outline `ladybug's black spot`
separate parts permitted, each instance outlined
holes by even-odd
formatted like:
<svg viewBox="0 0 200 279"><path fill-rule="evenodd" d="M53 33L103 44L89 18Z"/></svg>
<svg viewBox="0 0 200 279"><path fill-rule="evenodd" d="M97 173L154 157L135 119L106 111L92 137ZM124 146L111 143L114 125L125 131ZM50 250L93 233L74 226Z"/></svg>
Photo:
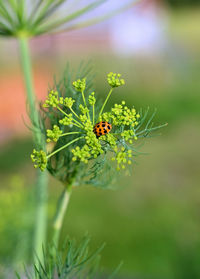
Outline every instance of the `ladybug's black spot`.
<svg viewBox="0 0 200 279"><path fill-rule="evenodd" d="M107 127L110 131L111 128L109 124Z"/></svg>
<svg viewBox="0 0 200 279"><path fill-rule="evenodd" d="M102 124L102 127L105 127L105 124Z"/></svg>
<svg viewBox="0 0 200 279"><path fill-rule="evenodd" d="M101 128L100 127L99 132L101 132Z"/></svg>
<svg viewBox="0 0 200 279"><path fill-rule="evenodd" d="M98 124L97 127L98 128L101 126Z"/></svg>
<svg viewBox="0 0 200 279"><path fill-rule="evenodd" d="M105 135L107 132L107 130L105 128L104 131Z"/></svg>
<svg viewBox="0 0 200 279"><path fill-rule="evenodd" d="M99 135L101 136L102 134L100 131Z"/></svg>
<svg viewBox="0 0 200 279"><path fill-rule="evenodd" d="M107 122L103 121L100 123L104 124Z"/></svg>

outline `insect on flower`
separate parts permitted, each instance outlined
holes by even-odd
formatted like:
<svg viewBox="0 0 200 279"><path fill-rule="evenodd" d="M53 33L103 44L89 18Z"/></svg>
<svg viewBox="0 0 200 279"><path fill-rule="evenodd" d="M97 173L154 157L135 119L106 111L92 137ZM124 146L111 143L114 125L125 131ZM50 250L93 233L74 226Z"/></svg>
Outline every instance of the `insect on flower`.
<svg viewBox="0 0 200 279"><path fill-rule="evenodd" d="M148 111L143 115L142 110L139 114L134 107L129 108L124 100L119 104L114 104L110 111L104 112L107 103L114 89L125 84L124 79L122 79L120 74L111 73L107 74L107 81L110 86L109 92L103 104L100 108L94 92L89 92L86 78L78 79L72 83L73 87L69 90L62 92L62 88L57 90L51 90L48 95L43 105L47 117L51 122L51 129L45 127L46 133L46 142L54 142L54 147L51 153L46 154L43 150L37 151L35 149L31 157L35 167L39 167L42 171L47 167L52 174L61 177L62 181L68 180L81 172L85 168L82 164L89 164L90 174L95 168L99 174L99 167L106 162L114 162L117 170L124 169L134 162L134 157L138 154L135 143L139 138L146 137L152 131L165 126L165 124L156 127L152 127L151 122L154 115L148 120L146 126L144 123ZM66 168L71 168L70 172L65 173ZM54 160L51 160L55 154ZM79 167L79 172L76 171Z"/></svg>
<svg viewBox="0 0 200 279"><path fill-rule="evenodd" d="M95 134L98 139L100 136L108 134L111 130L112 129L112 125L106 121L102 121L98 123L94 126L93 132L95 133Z"/></svg>

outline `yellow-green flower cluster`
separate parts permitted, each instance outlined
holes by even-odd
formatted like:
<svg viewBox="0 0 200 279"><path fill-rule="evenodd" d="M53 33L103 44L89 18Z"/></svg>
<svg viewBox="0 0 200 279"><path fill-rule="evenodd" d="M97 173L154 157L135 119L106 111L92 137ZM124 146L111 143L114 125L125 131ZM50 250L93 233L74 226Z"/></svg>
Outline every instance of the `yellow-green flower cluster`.
<svg viewBox="0 0 200 279"><path fill-rule="evenodd" d="M104 152L101 145L99 138L98 140L92 129L92 125L91 121L87 121L85 129L86 131L85 139L86 143L82 148L76 147L76 148L72 150L73 156L74 154L73 161L75 161L78 159L83 162L88 164L88 160L97 158L98 156Z"/></svg>
<svg viewBox="0 0 200 279"><path fill-rule="evenodd" d="M81 103L79 107L81 111L85 116L89 111L88 108L84 106L83 106Z"/></svg>
<svg viewBox="0 0 200 279"><path fill-rule="evenodd" d="M59 123L66 126L69 125L71 125L73 121L73 117L71 113L69 114L67 114L64 118L59 120Z"/></svg>
<svg viewBox="0 0 200 279"><path fill-rule="evenodd" d="M120 79L121 75L122 74L118 74L111 72L107 75L107 80L110 86L114 88L114 87L118 87L125 84L125 83L124 79Z"/></svg>
<svg viewBox="0 0 200 279"><path fill-rule="evenodd" d="M64 105L69 108L72 108L73 104L74 104L75 100L74 100L70 97L71 98L66 97L64 100Z"/></svg>
<svg viewBox="0 0 200 279"><path fill-rule="evenodd" d="M40 168L42 172L43 171L46 169L47 163L47 157L46 153L42 150L38 151L34 149L32 154L31 155L32 162L34 163L34 167L36 168Z"/></svg>
<svg viewBox="0 0 200 279"><path fill-rule="evenodd" d="M45 101L43 105L43 107L57 107L60 102L59 98L58 97L58 92L53 90L51 90L48 95L46 100Z"/></svg>
<svg viewBox="0 0 200 279"><path fill-rule="evenodd" d="M96 158L97 158L98 155L103 153L103 150L99 139L97 139L97 138L93 131L88 131L85 137L86 142L89 147L90 147L91 151L91 157Z"/></svg>
<svg viewBox="0 0 200 279"><path fill-rule="evenodd" d="M78 79L78 80L73 82L73 86L74 86L76 90L81 92L85 90L86 86L86 79L84 78L82 79Z"/></svg>
<svg viewBox="0 0 200 279"><path fill-rule="evenodd" d="M79 115L81 121L84 125L88 122L88 118L87 118L86 114L82 114L84 115Z"/></svg>
<svg viewBox="0 0 200 279"><path fill-rule="evenodd" d="M109 133L109 134L104 135L99 139L102 140L103 140L107 142L107 144L108 142L110 146L116 153L117 151L117 139L113 134Z"/></svg>
<svg viewBox="0 0 200 279"><path fill-rule="evenodd" d="M87 164L88 163L88 159L91 157L90 150L89 146L85 144L81 149L78 145L74 150L73 148L71 152L74 154L72 155L74 155L72 159L74 161L81 160L79 161L83 162Z"/></svg>
<svg viewBox="0 0 200 279"><path fill-rule="evenodd" d="M138 125L138 119L140 116L141 115L137 114L135 109L133 108L131 109L126 106L124 101L123 100L121 104L115 104L114 106L109 113L107 112L102 114L102 120L108 121L111 120L114 125L118 126L125 125L134 127L134 126Z"/></svg>
<svg viewBox="0 0 200 279"><path fill-rule="evenodd" d="M44 107L54 107L59 111L59 115L63 113L63 118L58 121L60 125L69 126L65 133L65 129L58 126L54 125L52 130L50 129L47 130L47 142L53 141L57 142L61 136L65 139L65 136L79 134L78 136L68 141L50 154L46 155L44 151L38 151L34 150L31 157L36 166L43 170L46 168L48 158L67 147L77 142L77 146L75 145L71 151L73 155L72 160L87 163L92 159L94 159L105 152L112 151L114 154L112 160L117 162L117 169L125 168L125 164L131 164L131 160L132 152L129 148L126 142L131 144L133 138L137 139L134 130L134 126L138 125L138 120L140 116L133 107L132 109L127 107L124 101L120 104L115 104L111 111L103 113L106 104L113 90L111 89L98 115L95 115L95 107L96 101L95 94L93 91L86 100L84 93L86 86L86 79L79 79L73 82L73 85L77 91L82 92L82 102L79 106L78 111L72 109L73 105L76 101L76 100L70 97L60 97L57 91L51 90L44 103ZM95 117L99 121L108 121L112 126L114 128L98 138L93 130L95 123ZM124 80L120 78L120 74L111 73L108 74L107 79L111 87L117 87L124 84ZM74 127L72 126L76 126L76 131L70 131L69 129ZM106 129L105 122L104 125L101 129ZM87 103L89 104L90 111L88 108ZM81 138L81 147L79 144Z"/></svg>
<svg viewBox="0 0 200 279"><path fill-rule="evenodd" d="M124 130L121 134L121 135L127 142L128 140L131 145L132 143L132 139L133 137L136 141L137 139L137 138L133 130Z"/></svg>
<svg viewBox="0 0 200 279"><path fill-rule="evenodd" d="M95 105L96 102L95 93L96 92L92 92L89 96L88 100L90 105Z"/></svg>
<svg viewBox="0 0 200 279"><path fill-rule="evenodd" d="M52 141L57 142L59 138L62 134L62 130L60 130L60 128L56 125L54 125L53 128L53 130L47 129L47 135L48 139L47 137L47 142L51 142Z"/></svg>
<svg viewBox="0 0 200 279"><path fill-rule="evenodd" d="M112 160L117 162L117 170L124 169L125 169L127 163L129 165L133 162L131 161L132 155L132 150L126 150L123 146L120 151L117 152L115 157L112 157Z"/></svg>

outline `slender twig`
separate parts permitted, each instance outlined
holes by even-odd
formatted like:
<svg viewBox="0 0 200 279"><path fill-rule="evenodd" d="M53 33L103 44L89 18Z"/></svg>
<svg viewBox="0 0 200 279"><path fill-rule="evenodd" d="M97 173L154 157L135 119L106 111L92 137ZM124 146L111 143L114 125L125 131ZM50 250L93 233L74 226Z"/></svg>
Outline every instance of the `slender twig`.
<svg viewBox="0 0 200 279"><path fill-rule="evenodd" d="M95 107L93 103L93 127L95 123Z"/></svg>
<svg viewBox="0 0 200 279"><path fill-rule="evenodd" d="M67 147L73 143L85 137L83 136L78 138L77 138L71 141L65 145L59 148L53 152L48 155L47 158L48 159L54 155Z"/></svg>
<svg viewBox="0 0 200 279"><path fill-rule="evenodd" d="M98 117L99 119L101 115L108 100L113 90L113 88L111 88L109 92L103 105L102 106L101 111L100 109L99 117Z"/></svg>
<svg viewBox="0 0 200 279"><path fill-rule="evenodd" d="M80 134L82 132L67 132L69 133L65 133L59 136L61 137L74 134Z"/></svg>
<svg viewBox="0 0 200 279"><path fill-rule="evenodd" d="M72 124L80 128L84 128L82 124L73 118L72 120L76 123L74 123ZM57 109L67 117L70 117L66 114L68 113L66 113L58 106L57 105Z"/></svg>
<svg viewBox="0 0 200 279"><path fill-rule="evenodd" d="M88 120L89 119L90 121L90 116L89 111L87 107L87 104L85 99L84 90L82 90L81 93L82 93L82 97L84 104L87 109Z"/></svg>
<svg viewBox="0 0 200 279"><path fill-rule="evenodd" d="M77 114L72 108L71 106L70 108L69 108L74 115L79 119L81 118L77 115Z"/></svg>
<svg viewBox="0 0 200 279"><path fill-rule="evenodd" d="M79 17L84 14L85 14L91 10L95 9L96 8L104 2L107 0L98 0L94 3L88 4L88 5L77 11L71 14L61 18L57 20L55 20L51 23L50 23L43 28L37 30L37 33L43 33L47 31L45 30L50 30L55 29L70 21L74 20L75 18Z"/></svg>

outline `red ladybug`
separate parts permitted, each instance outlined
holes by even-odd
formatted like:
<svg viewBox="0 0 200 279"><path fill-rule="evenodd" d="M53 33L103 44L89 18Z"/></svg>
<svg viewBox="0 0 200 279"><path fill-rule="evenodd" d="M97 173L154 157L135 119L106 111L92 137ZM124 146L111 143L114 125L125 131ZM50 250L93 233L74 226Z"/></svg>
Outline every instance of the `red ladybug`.
<svg viewBox="0 0 200 279"><path fill-rule="evenodd" d="M93 131L96 135L97 138L101 137L100 136L108 134L111 130L112 129L112 125L109 123L105 121L102 121L98 123L94 126Z"/></svg>

